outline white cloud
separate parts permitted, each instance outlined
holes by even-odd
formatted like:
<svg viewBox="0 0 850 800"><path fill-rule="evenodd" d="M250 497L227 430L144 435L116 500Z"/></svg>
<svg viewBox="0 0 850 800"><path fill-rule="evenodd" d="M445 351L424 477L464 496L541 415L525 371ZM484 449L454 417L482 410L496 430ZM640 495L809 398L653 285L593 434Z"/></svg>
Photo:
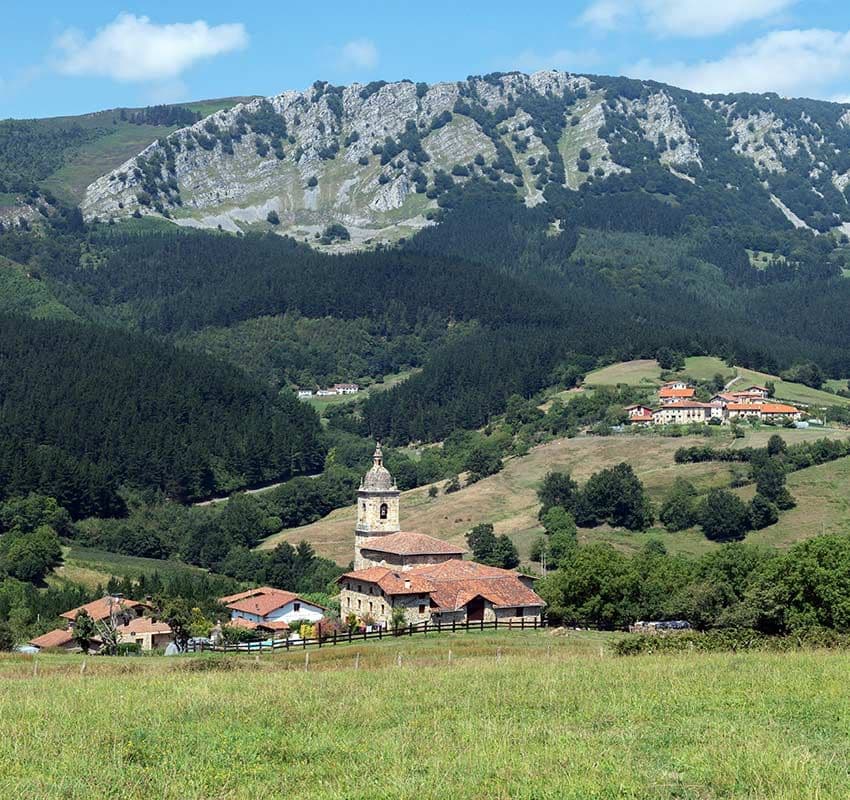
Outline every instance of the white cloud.
<svg viewBox="0 0 850 800"><path fill-rule="evenodd" d="M341 47L339 55L339 64L344 69L372 69L377 65L379 58L379 54L377 49L373 42L367 39L356 39L348 42Z"/></svg>
<svg viewBox="0 0 850 800"><path fill-rule="evenodd" d="M714 35L725 32L746 23L771 18L791 7L798 0L618 0L597 0L588 6L580 17L581 21L591 26L606 30L613 29L627 19L635 19L658 35L668 36L700 37Z"/></svg>
<svg viewBox="0 0 850 800"><path fill-rule="evenodd" d="M850 70L850 33L820 29L773 31L747 44L737 47L721 58L693 63L678 62L665 64L644 60L627 69L628 74L644 78L651 78L698 91L710 93L720 93L744 91L758 92L773 91L786 95L800 94L817 95L819 91L845 76Z"/></svg>
<svg viewBox="0 0 850 800"><path fill-rule="evenodd" d="M513 68L528 73L540 70L555 69L574 72L589 68L600 61L598 54L592 50L580 50L560 49L548 54L542 54L532 50L523 51L513 61Z"/></svg>
<svg viewBox="0 0 850 800"><path fill-rule="evenodd" d="M112 22L102 28L90 39L76 29L65 30L56 41L59 71L67 75L108 77L121 81L166 81L174 79L197 61L243 48L247 45L248 37L244 26L240 23L209 26L204 20L187 23L160 24L152 23L148 17L122 13Z"/></svg>

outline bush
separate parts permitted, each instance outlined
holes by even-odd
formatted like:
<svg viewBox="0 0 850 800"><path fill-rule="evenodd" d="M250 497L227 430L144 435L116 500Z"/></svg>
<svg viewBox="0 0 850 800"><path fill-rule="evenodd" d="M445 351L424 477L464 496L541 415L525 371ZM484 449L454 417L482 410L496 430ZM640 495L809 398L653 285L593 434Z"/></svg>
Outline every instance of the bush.
<svg viewBox="0 0 850 800"><path fill-rule="evenodd" d="M693 526L697 523L696 501L697 492L693 484L682 478L677 478L664 500L659 513L659 519L669 531L674 532L684 530Z"/></svg>
<svg viewBox="0 0 850 800"><path fill-rule="evenodd" d="M279 214L274 210L270 210L267 215L267 221L271 224L276 226L280 224Z"/></svg>
<svg viewBox="0 0 850 800"><path fill-rule="evenodd" d="M749 507L750 527L755 530L760 530L777 522L779 517L779 513L776 505L760 494L756 494L751 502Z"/></svg>

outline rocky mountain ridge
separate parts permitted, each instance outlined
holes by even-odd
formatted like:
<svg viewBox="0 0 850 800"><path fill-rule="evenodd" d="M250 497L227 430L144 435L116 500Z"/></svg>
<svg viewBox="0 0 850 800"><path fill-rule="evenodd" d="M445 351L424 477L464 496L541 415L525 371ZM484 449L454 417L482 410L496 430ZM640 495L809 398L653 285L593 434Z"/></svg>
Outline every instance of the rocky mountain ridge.
<svg viewBox="0 0 850 800"><path fill-rule="evenodd" d="M850 222L850 210L845 192L850 181L850 110L840 104L757 95L704 96L655 83L542 70L531 75L517 73L495 74L452 83L379 82L338 87L319 81L306 91L291 91L217 112L160 140L88 186L81 206L86 220L159 215L180 225L236 231L271 230L327 247L349 248L396 240L437 219L440 199L453 186L477 178L512 184L528 206L546 202L547 189L574 190L637 171L647 191L654 192L647 169L692 186L716 185L726 192L755 191L765 193L790 224L826 231Z"/></svg>

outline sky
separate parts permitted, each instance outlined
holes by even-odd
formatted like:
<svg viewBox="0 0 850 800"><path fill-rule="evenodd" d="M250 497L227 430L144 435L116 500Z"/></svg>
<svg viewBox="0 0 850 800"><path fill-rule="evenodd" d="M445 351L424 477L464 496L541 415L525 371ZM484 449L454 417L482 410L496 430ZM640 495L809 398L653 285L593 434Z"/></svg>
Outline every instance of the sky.
<svg viewBox="0 0 850 800"><path fill-rule="evenodd" d="M312 3L195 1L122 3L39 0L37 7L21 1L5 3L0 31L0 118L59 116L122 106L137 106L240 95L272 95L288 89L304 89L319 78L337 84L408 78L429 83L497 71L556 68L576 72L649 78L704 92L752 91L850 101L850 1L838 0L528 0L464 0L416 2L380 0Z"/></svg>

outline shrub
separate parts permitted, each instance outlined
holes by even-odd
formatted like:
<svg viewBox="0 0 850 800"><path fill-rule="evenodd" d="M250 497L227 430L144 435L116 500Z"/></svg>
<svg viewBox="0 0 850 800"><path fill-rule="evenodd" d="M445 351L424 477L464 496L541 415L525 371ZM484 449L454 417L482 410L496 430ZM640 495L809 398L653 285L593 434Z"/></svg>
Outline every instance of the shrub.
<svg viewBox="0 0 850 800"><path fill-rule="evenodd" d="M713 540L729 541L743 538L748 530L750 520L748 507L738 496L727 490L721 489L712 489L700 504L698 511L699 522L706 537Z"/></svg>
<svg viewBox="0 0 850 800"><path fill-rule="evenodd" d="M680 531L692 527L697 523L696 503L697 492L694 486L686 479L678 478L674 483L664 500L659 513L659 519L669 531Z"/></svg>
<svg viewBox="0 0 850 800"><path fill-rule="evenodd" d="M277 211L273 210L270 210L267 215L267 221L271 224L276 226L280 224L280 220Z"/></svg>

